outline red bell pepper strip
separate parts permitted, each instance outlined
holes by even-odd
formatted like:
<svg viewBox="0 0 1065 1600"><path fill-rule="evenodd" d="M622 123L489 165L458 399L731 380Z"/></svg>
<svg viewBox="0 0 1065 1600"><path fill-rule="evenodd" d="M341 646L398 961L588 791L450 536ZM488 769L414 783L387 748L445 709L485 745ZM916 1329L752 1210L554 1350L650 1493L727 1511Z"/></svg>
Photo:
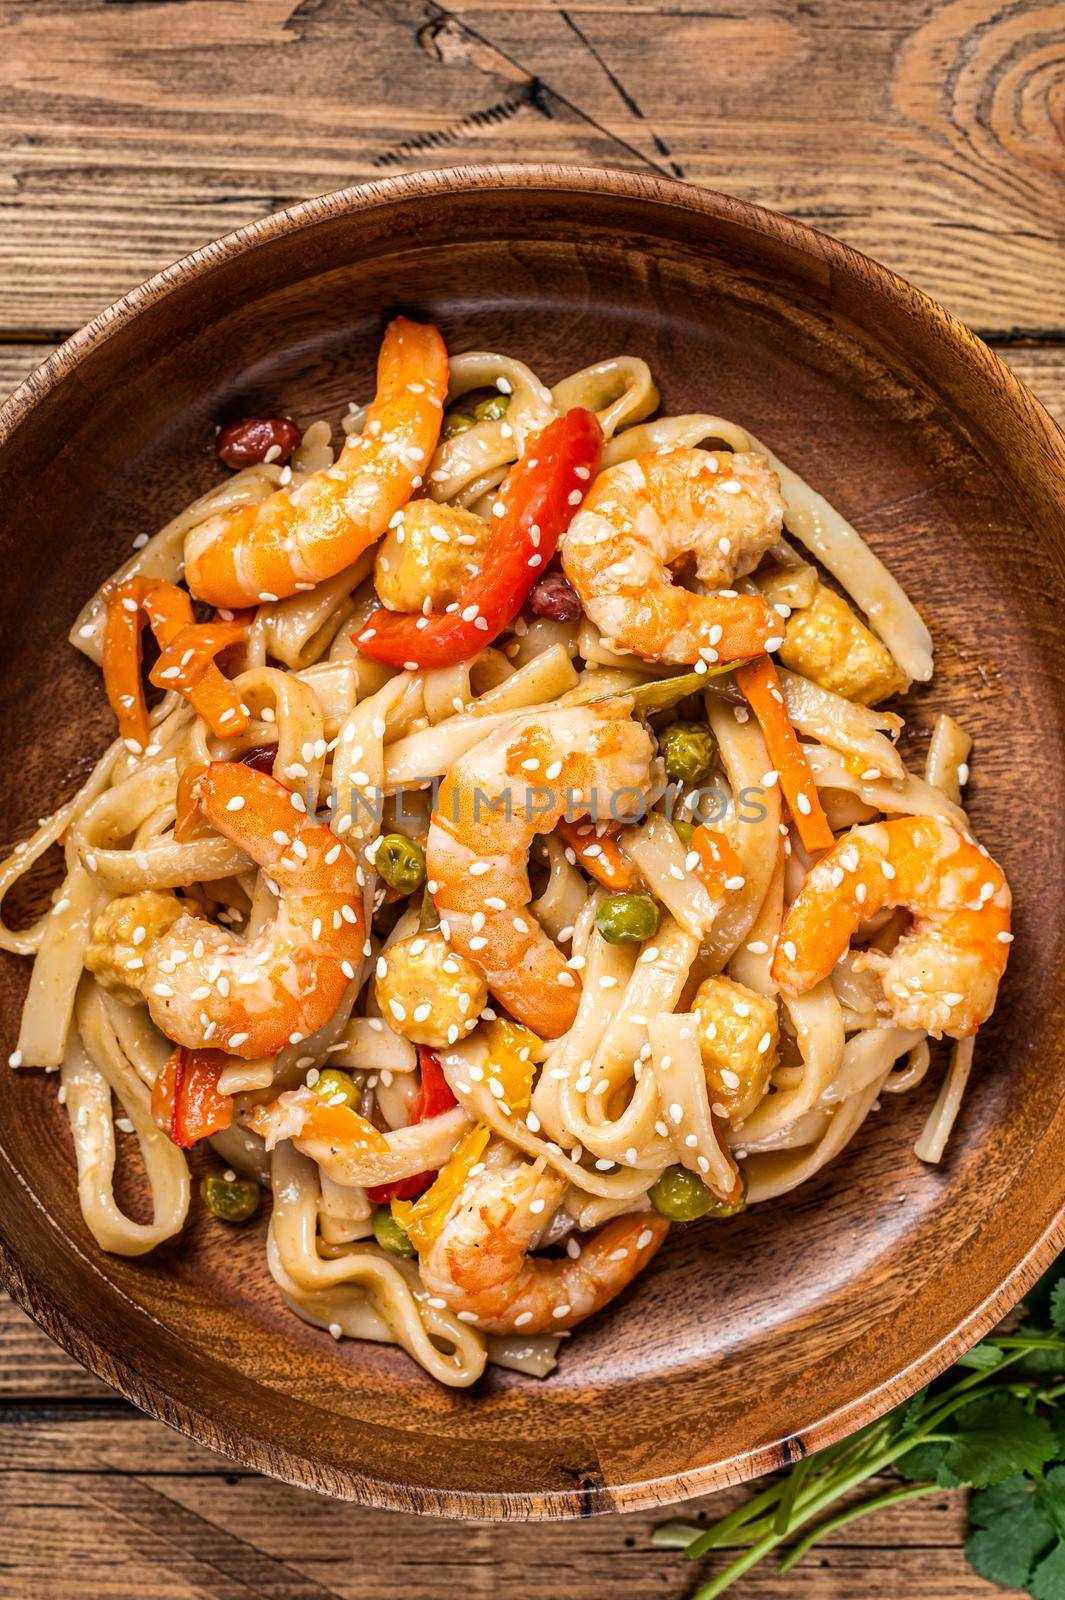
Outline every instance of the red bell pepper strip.
<svg viewBox="0 0 1065 1600"><path fill-rule="evenodd" d="M178 1147L189 1148L199 1140L230 1127L233 1115L233 1097L219 1093L217 1080L222 1071L234 1059L223 1051L211 1049L192 1050L180 1046L170 1056L153 1085L151 1103L153 1119Z"/></svg>
<svg viewBox="0 0 1065 1600"><path fill-rule="evenodd" d="M804 847L811 853L832 849L835 839L820 800L809 764L787 714L782 688L775 666L767 654L736 670L735 680L754 712L763 732L771 764L778 773L782 791Z"/></svg>
<svg viewBox="0 0 1065 1600"><path fill-rule="evenodd" d="M437 1054L427 1047L419 1046L418 1051L421 1074L421 1087L412 1104L410 1119L412 1125L427 1121L452 1109L458 1103L444 1075ZM393 1199L412 1200L422 1194L436 1179L438 1173L434 1170L410 1176L392 1183L368 1188L366 1194L373 1205L389 1204Z"/></svg>
<svg viewBox="0 0 1065 1600"><path fill-rule="evenodd" d="M516 616L534 583L542 576L562 535L588 490L599 461L603 435L595 414L575 407L529 441L524 456L514 465L498 492L491 519L491 536L481 568L447 611L425 615L378 609L353 637L363 655L387 665L410 670L451 665L465 660L491 643Z"/></svg>

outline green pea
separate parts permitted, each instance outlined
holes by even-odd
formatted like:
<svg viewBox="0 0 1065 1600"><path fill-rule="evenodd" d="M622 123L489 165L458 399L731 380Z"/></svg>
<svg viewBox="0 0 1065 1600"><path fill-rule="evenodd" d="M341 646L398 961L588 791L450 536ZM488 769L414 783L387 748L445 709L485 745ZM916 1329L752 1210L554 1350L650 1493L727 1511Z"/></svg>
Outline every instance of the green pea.
<svg viewBox="0 0 1065 1600"><path fill-rule="evenodd" d="M705 1215L714 1203L715 1197L697 1175L680 1165L675 1165L666 1169L649 1189L649 1197L654 1208L661 1214L675 1221L690 1221Z"/></svg>
<svg viewBox="0 0 1065 1600"><path fill-rule="evenodd" d="M674 818L673 823L674 830L686 848L690 846L692 838L696 829L696 824L690 821Z"/></svg>
<svg viewBox="0 0 1065 1600"><path fill-rule="evenodd" d="M443 438L452 438L474 427L477 420L473 414L459 412L450 412L445 418L442 430Z"/></svg>
<svg viewBox="0 0 1065 1600"><path fill-rule="evenodd" d="M403 894L411 894L422 888L426 879L425 855L420 845L401 834L390 834L382 837L374 857L375 868L389 887Z"/></svg>
<svg viewBox="0 0 1065 1600"><path fill-rule="evenodd" d="M660 746L667 775L671 780L694 786L702 782L712 772L716 759L717 751L715 738L709 727L701 723L678 721L666 728L660 736Z"/></svg>
<svg viewBox="0 0 1065 1600"><path fill-rule="evenodd" d="M510 401L510 396L498 393L476 404L474 415L479 422L497 420L505 417Z"/></svg>
<svg viewBox="0 0 1065 1600"><path fill-rule="evenodd" d="M746 1204L747 1182L744 1175L742 1195L737 1202L729 1203L719 1200L697 1175L679 1164L668 1168L661 1174L649 1191L649 1197L655 1210L674 1221L691 1221L704 1216L719 1218L731 1217L744 1209Z"/></svg>
<svg viewBox="0 0 1065 1600"><path fill-rule="evenodd" d="M200 1185L201 1196L205 1204L215 1217L229 1223L244 1223L254 1215L258 1207L260 1198L260 1185L253 1180L226 1177L220 1173L204 1175Z"/></svg>
<svg viewBox="0 0 1065 1600"><path fill-rule="evenodd" d="M408 1236L391 1215L390 1209L386 1206L375 1208L372 1219L372 1227L375 1238L381 1247L389 1254L400 1259L409 1258L415 1254L413 1243Z"/></svg>
<svg viewBox="0 0 1065 1600"><path fill-rule="evenodd" d="M643 942L654 935L659 923L659 910L654 900L648 894L620 893L603 898L596 911L596 923L601 936L610 944Z"/></svg>
<svg viewBox="0 0 1065 1600"><path fill-rule="evenodd" d="M739 1198L733 1202L727 1202L715 1199L713 1204L707 1214L715 1218L729 1218L739 1214L746 1209L749 1184L746 1174L741 1167L739 1174L742 1188Z"/></svg>
<svg viewBox="0 0 1065 1600"><path fill-rule="evenodd" d="M321 1070L313 1086L314 1092L329 1103L341 1103L356 1110L360 1097L360 1092L354 1080L348 1073L336 1068L330 1067Z"/></svg>

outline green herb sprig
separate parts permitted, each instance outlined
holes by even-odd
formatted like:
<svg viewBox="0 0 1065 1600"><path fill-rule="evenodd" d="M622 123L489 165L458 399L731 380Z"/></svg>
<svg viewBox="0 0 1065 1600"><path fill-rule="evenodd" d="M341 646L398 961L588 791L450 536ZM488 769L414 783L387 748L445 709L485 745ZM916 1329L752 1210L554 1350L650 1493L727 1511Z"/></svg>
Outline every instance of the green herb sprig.
<svg viewBox="0 0 1065 1600"><path fill-rule="evenodd" d="M999 1332L974 1346L949 1372L891 1413L845 1440L803 1460L732 1513L706 1528L675 1521L657 1529L651 1539L656 1546L681 1549L693 1560L713 1550L739 1551L730 1564L696 1592L691 1600L714 1600L761 1560L779 1552L782 1574L797 1564L818 1541L854 1521L895 1503L949 1488L972 1488L970 1518L975 1530L966 1545L966 1556L977 1572L996 1584L1026 1589L1034 1600L1065 1600L1065 1310L1065 1256L1029 1294L1024 1320L1010 1332ZM842 1509L833 1508L874 1476L892 1470L901 1481L883 1492Z"/></svg>

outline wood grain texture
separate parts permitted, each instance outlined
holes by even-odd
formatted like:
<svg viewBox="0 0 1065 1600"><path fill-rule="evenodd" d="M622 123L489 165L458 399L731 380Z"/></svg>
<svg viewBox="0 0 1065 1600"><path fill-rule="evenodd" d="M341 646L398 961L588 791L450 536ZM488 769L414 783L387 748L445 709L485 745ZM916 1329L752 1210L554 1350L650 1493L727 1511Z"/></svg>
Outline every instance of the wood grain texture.
<svg viewBox="0 0 1065 1600"><path fill-rule="evenodd" d="M662 168L802 215L906 273L992 337L1062 334L1060 110L1063 20L1060 6L980 0L819 0L801 7L736 0L725 9L702 0L588 0L582 4L393 4L386 0L154 0L0 0L0 398L86 317L176 256L289 200L367 176L473 158L550 157ZM696 1574L678 1555L649 1549L654 1513L548 1528L457 1528L333 1504L248 1473L131 1410L0 1296L0 1595L6 1600L244 1597L438 1600L453 1589L510 1600L690 1595ZM899 1507L817 1553L785 1580L758 1571L737 1590L737 1600L974 1600L992 1593L963 1563L961 1501L957 1497ZM1016 348L999 352L1059 419L1065 419L1065 348Z"/></svg>
<svg viewBox="0 0 1065 1600"><path fill-rule="evenodd" d="M605 1593L623 1600L682 1600L715 1567L712 1559L691 1566L676 1552L656 1551L649 1542L656 1514L600 1518L554 1528L449 1525L329 1503L303 1491L259 1478L126 1407L71 1363L20 1311L0 1299L0 1373L17 1358L28 1363L32 1384L53 1373L34 1398L0 1401L0 1503L5 1525L0 1596L41 1600L83 1600L84 1594L139 1595L145 1600L328 1600L434 1600L458 1590L479 1600L597 1600ZM960 1549L966 1535L963 1498L946 1494L901 1505L837 1534L784 1580L768 1567L747 1577L736 1600L863 1600L904 1593L911 1600L986 1600L988 1590L965 1563ZM743 1498L740 1490L685 1505L684 1517L719 1516Z"/></svg>
<svg viewBox="0 0 1065 1600"><path fill-rule="evenodd" d="M1061 0L819 0L807 5L736 0L725 10L707 0L523 0L507 5L486 0L122 0L0 0L0 332L71 330L151 272L229 229L299 198L386 173L469 160L539 159L638 166L731 192L795 215L869 252L928 290L980 331L998 336L1065 331L1065 275L1061 271L1065 164L1060 127L1065 38Z"/></svg>
<svg viewBox="0 0 1065 1600"><path fill-rule="evenodd" d="M1020 380L1033 392L1059 424L1065 425L1065 345L1037 347L1019 346L997 346L997 352ZM0 401L50 355L55 346L49 343L32 342L23 344L0 344Z"/></svg>
<svg viewBox="0 0 1065 1600"><path fill-rule="evenodd" d="M42 611L67 616L143 525L143 506L179 506L216 473L208 446L213 418L241 399L283 395L297 416L340 407L367 379L386 302L422 306L456 348L499 345L529 358L547 379L611 349L644 354L661 381L667 411L699 405L711 371L720 410L757 424L855 519L921 601L941 644L936 686L907 703L919 731L939 705L961 707L978 744L971 814L1013 881L1019 907L1017 953L995 1022L981 1037L984 1070L943 1174L918 1168L910 1147L933 1088L885 1108L851 1151L802 1193L715 1230L681 1230L627 1295L569 1345L558 1373L544 1386L493 1373L472 1397L436 1388L395 1351L339 1348L284 1314L263 1266L262 1222L223 1242L198 1210L180 1243L141 1262L100 1257L86 1239L69 1174L69 1137L43 1074L0 1073L0 1238L11 1283L49 1329L138 1404L247 1463L337 1495L405 1508L518 1519L651 1504L768 1469L791 1455L796 1434L813 1449L904 1397L975 1337L1021 1291L1061 1234L1060 1117L1052 1062L1060 1045L1062 864L1057 829L1065 771L1053 731L1064 674L1055 563L1065 535L1065 501L1054 467L1062 439L1003 367L940 310L871 263L770 214L662 181L595 171L467 171L397 180L270 219L135 294L66 350L6 412L12 430L0 458L0 500L20 509L4 532L7 584L0 596L0 746L8 753L6 817L27 790L48 793L60 759L84 758L107 724L90 669L36 622ZM0 1033L12 1038L25 973L0 963ZM1015 778L1021 772L1044 802L1014 828ZM1047 553L1046 583L1030 584L1033 543ZM1036 893L1050 920L1022 915Z"/></svg>

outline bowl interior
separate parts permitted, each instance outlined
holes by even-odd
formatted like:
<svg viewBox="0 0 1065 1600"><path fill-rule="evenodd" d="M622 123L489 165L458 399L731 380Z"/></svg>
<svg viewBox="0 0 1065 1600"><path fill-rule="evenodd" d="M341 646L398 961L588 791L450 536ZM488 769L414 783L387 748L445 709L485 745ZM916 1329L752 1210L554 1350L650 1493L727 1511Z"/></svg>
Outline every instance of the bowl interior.
<svg viewBox="0 0 1065 1600"><path fill-rule="evenodd" d="M139 1262L102 1256L78 1213L72 1152L53 1077L0 1073L0 1235L13 1281L50 1330L142 1405L256 1466L337 1494L417 1509L487 1515L565 1515L672 1498L765 1469L800 1447L865 1421L947 1361L1020 1288L1061 1208L1062 993L1062 526L1039 416L989 355L968 345L939 312L837 247L722 200L693 202L619 175L610 183L396 183L375 204L349 198L304 207L299 227L267 231L177 272L172 292L151 291L70 367L17 404L0 462L4 583L0 596L0 780L7 845L69 793L111 733L97 672L64 642L77 607L131 546L217 479L213 424L250 410L339 419L349 400L367 397L383 318L397 306L439 322L452 349L498 348L528 361L547 381L606 355L629 351L649 360L667 411L711 410L750 426L848 515L916 599L936 639L937 677L908 701L911 764L920 763L935 712L949 708L974 736L972 820L1014 885L1017 940L996 1015L979 1042L974 1080L944 1166L925 1168L911 1153L936 1085L885 1102L838 1161L798 1191L732 1222L679 1229L630 1292L563 1346L559 1368L545 1384L494 1371L471 1394L441 1390L396 1349L333 1341L287 1314L265 1268L264 1224L229 1230L196 1208L183 1239ZM13 1048L27 967L7 956L0 963L0 1035Z"/></svg>

